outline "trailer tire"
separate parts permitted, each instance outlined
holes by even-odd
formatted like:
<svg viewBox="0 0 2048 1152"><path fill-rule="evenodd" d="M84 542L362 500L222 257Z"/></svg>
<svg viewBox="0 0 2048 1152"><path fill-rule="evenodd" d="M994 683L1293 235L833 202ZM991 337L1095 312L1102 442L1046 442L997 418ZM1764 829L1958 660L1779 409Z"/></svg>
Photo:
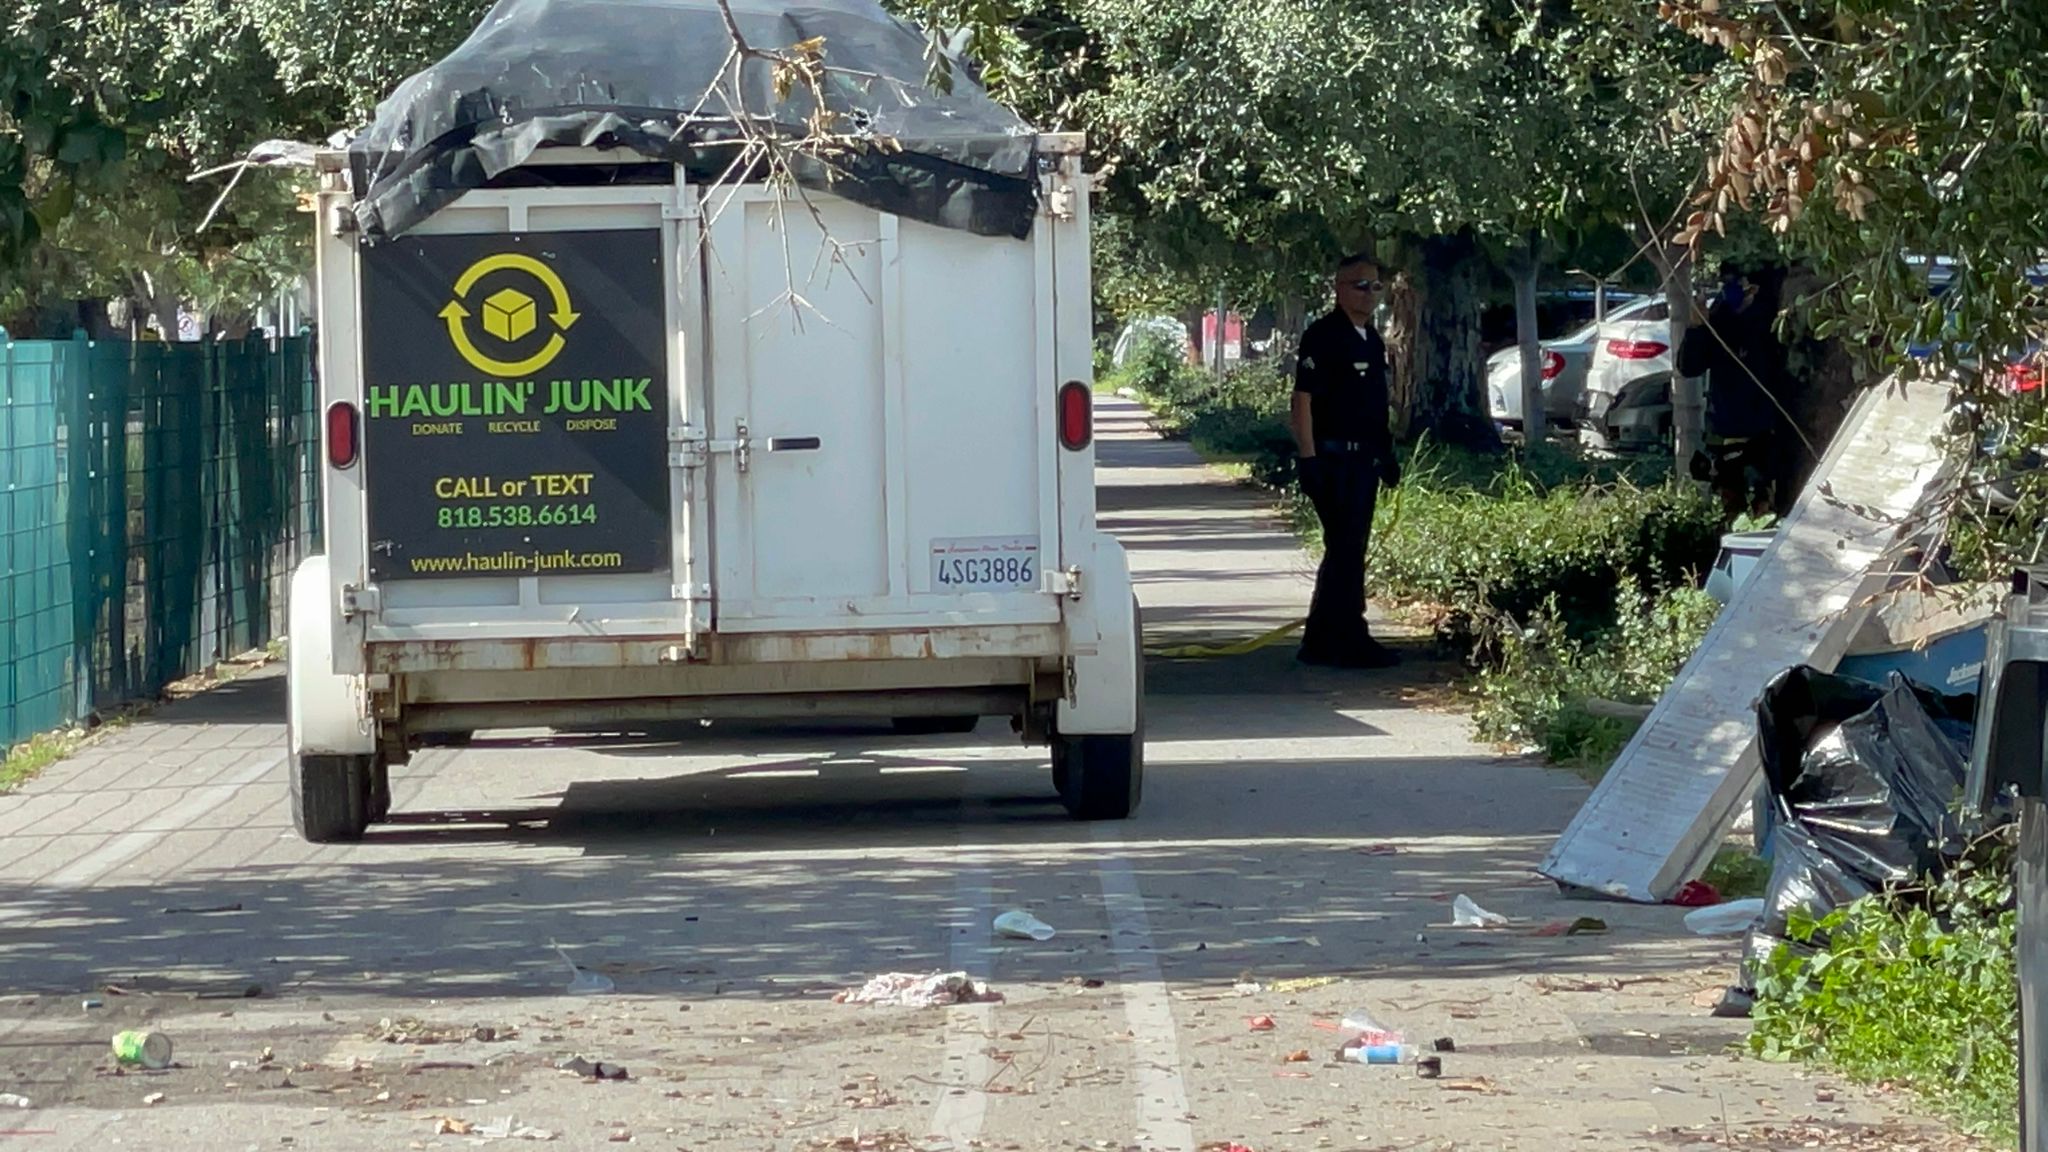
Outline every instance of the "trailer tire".
<svg viewBox="0 0 2048 1152"><path fill-rule="evenodd" d="M908 736L922 736L973 733L979 725L980 716L901 716L892 718L892 727L897 734Z"/></svg>
<svg viewBox="0 0 2048 1152"><path fill-rule="evenodd" d="M380 756L370 764L367 775L366 824L384 824L389 818L391 806L390 771L389 764Z"/></svg>
<svg viewBox="0 0 2048 1152"><path fill-rule="evenodd" d="M1055 736L1052 745L1052 772L1055 786L1071 817L1086 821L1126 819L1135 812L1142 800L1145 732L1145 685L1143 627L1134 602L1134 642L1136 649L1136 726L1131 734Z"/></svg>
<svg viewBox="0 0 2048 1152"><path fill-rule="evenodd" d="M290 803L294 827L310 843L346 843L360 841L370 820L372 781L368 757L341 755L304 755L290 754L288 766Z"/></svg>

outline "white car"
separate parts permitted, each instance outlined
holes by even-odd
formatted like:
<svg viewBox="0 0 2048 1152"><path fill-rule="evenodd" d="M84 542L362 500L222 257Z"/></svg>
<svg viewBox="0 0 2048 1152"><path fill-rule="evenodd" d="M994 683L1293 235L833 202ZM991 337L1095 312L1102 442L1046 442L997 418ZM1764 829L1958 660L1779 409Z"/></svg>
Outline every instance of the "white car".
<svg viewBox="0 0 2048 1152"><path fill-rule="evenodd" d="M1653 297L1619 313L1597 327L1577 414L1581 443L1597 448L1647 447L1668 442L1671 432L1671 407L1669 383L1676 362L1670 340L1670 312L1667 300Z"/></svg>
<svg viewBox="0 0 2048 1152"><path fill-rule="evenodd" d="M1603 323L1597 320L1559 338L1542 342L1542 366L1546 421L1558 425L1570 425L1577 420L1590 364ZM1488 379L1491 417L1498 423L1516 429L1523 424L1520 349L1513 344L1494 353L1488 360ZM1641 299L1611 311L1604 324L1618 324L1647 309L1663 305L1661 300Z"/></svg>

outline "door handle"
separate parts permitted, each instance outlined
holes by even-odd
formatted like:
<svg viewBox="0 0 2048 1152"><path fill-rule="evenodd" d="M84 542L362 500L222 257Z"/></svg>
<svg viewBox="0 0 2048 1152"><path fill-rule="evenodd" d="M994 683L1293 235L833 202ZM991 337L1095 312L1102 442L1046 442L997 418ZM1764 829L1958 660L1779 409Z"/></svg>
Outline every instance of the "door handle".
<svg viewBox="0 0 2048 1152"><path fill-rule="evenodd" d="M770 452L803 451L814 451L821 448L821 438L814 436L804 437L772 437L768 439L766 449Z"/></svg>

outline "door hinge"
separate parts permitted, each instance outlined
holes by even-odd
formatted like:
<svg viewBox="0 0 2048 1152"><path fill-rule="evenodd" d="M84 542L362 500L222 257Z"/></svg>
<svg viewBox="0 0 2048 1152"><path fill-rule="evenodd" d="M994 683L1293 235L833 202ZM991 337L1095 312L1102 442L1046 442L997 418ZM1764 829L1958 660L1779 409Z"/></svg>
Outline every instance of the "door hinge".
<svg viewBox="0 0 2048 1152"><path fill-rule="evenodd" d="M375 585L358 586L351 584L344 584L341 589L341 611L344 619L352 619L358 616L373 617L381 614L381 590Z"/></svg>
<svg viewBox="0 0 2048 1152"><path fill-rule="evenodd" d="M700 429L687 425L670 430L669 442L673 446L668 459L671 467L694 468L705 467L713 454L729 454L734 456L737 470L745 473L750 466L751 445L747 422L742 419L736 422L736 436L731 439L714 439Z"/></svg>
<svg viewBox="0 0 2048 1152"><path fill-rule="evenodd" d="M1078 602L1082 595L1082 569L1077 565L1062 569L1049 570L1046 575L1047 592L1054 595L1061 595Z"/></svg>

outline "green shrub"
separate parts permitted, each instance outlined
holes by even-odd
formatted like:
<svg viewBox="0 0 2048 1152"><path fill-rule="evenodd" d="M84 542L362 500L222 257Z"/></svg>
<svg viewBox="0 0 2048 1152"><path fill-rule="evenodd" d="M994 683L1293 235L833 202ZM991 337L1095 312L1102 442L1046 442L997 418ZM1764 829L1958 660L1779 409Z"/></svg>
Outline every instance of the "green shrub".
<svg viewBox="0 0 2048 1152"><path fill-rule="evenodd" d="M1970 854L1931 889L1902 890L1859 901L1818 920L1794 915L1789 926L1793 941L1826 940L1825 951L1805 952L1783 944L1759 969L1751 1048L1767 1060L1819 1060L1858 1080L1906 1085L1971 1131L2013 1147L2016 1137L2018 1010L2016 981L2012 835L2009 829L1979 841Z"/></svg>
<svg viewBox="0 0 2048 1152"><path fill-rule="evenodd" d="M1611 596L1611 626L1585 637L1574 635L1550 600L1524 624L1498 617L1488 650L1493 657L1476 678L1476 722L1482 737L1541 747L1550 760L1594 772L1603 770L1635 730L1635 722L1588 712L1584 702L1594 698L1629 704L1648 704L1655 700L1697 646L1713 619L1719 605L1702 591L1685 585L1647 596L1633 577L1623 574Z"/></svg>
<svg viewBox="0 0 2048 1152"><path fill-rule="evenodd" d="M1447 483L1432 460L1417 452L1408 478L1395 493L1383 496L1376 513L1368 578L1377 597L1436 607L1442 634L1469 642L1478 640L1486 623L1500 613L1516 620L1533 620L1541 611L1557 619L1576 637L1600 630L1611 622L1616 586L1626 576L1642 587L1661 588L1687 583L1712 566L1721 533L1717 509L1708 497L1686 482L1669 480L1644 488L1623 477L1606 484L1589 479L1546 487L1528 472L1510 464L1482 488L1461 477Z"/></svg>

